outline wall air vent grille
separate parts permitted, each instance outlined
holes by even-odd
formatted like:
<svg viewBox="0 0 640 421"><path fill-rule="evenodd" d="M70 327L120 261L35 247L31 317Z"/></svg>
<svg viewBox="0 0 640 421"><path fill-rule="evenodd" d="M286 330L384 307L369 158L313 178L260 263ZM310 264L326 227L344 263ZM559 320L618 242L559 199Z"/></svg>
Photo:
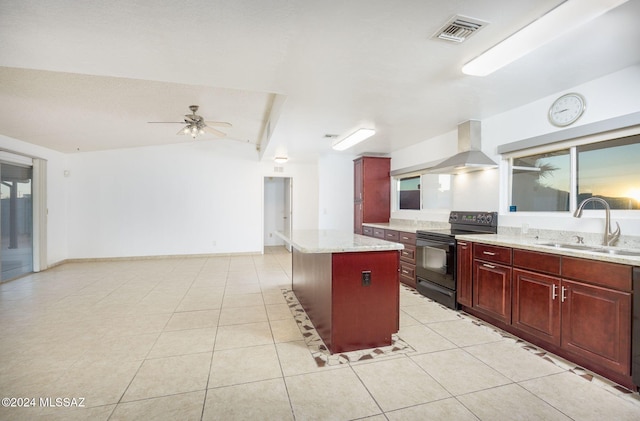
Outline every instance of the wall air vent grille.
<svg viewBox="0 0 640 421"><path fill-rule="evenodd" d="M463 16L455 16L435 33L434 38L457 43L462 43L479 30L488 24L487 22L476 19Z"/></svg>

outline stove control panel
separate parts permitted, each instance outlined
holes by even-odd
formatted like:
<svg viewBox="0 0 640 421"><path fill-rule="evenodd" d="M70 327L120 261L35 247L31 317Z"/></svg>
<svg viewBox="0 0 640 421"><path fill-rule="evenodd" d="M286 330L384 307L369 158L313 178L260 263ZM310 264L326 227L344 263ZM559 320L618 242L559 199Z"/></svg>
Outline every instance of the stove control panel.
<svg viewBox="0 0 640 421"><path fill-rule="evenodd" d="M489 226L493 227L497 226L497 212L478 212L456 211L451 211L449 218L449 223L459 225Z"/></svg>

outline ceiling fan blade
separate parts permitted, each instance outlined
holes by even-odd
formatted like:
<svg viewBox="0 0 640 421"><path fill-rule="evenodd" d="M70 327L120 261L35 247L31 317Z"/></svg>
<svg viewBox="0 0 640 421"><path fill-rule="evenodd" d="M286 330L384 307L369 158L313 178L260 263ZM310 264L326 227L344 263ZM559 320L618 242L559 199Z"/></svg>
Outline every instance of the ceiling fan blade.
<svg viewBox="0 0 640 421"><path fill-rule="evenodd" d="M205 121L206 124L210 126L225 127L232 127L232 124L227 122L213 121Z"/></svg>
<svg viewBox="0 0 640 421"><path fill-rule="evenodd" d="M186 124L183 122L149 122L147 123L154 124L159 124L157 123L162 124Z"/></svg>
<svg viewBox="0 0 640 421"><path fill-rule="evenodd" d="M204 126L203 129L204 131L215 135L219 137L225 137L226 135L226 133L224 133L218 130L208 126Z"/></svg>

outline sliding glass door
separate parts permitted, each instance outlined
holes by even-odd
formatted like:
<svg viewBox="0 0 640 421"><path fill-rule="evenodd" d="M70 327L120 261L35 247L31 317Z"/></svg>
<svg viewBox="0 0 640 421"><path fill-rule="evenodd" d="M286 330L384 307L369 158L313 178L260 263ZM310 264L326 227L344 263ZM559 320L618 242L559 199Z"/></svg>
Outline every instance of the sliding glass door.
<svg viewBox="0 0 640 421"><path fill-rule="evenodd" d="M8 280L33 271L33 212L32 189L32 168L0 162L0 245L0 281Z"/></svg>

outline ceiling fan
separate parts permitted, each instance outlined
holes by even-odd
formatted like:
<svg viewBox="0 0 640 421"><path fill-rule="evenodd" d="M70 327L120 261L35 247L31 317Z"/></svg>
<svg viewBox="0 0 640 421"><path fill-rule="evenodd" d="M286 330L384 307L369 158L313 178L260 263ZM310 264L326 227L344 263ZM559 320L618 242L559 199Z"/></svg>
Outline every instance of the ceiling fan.
<svg viewBox="0 0 640 421"><path fill-rule="evenodd" d="M212 126L223 127L232 127L231 123L225 122L209 121L205 121L203 117L196 114L199 108L199 105L188 106L192 113L184 116L184 122L148 122L151 123L176 124L186 124L186 126L176 133L179 135L189 135L195 139L200 134L209 133L219 137L225 137L226 133L223 132L212 127Z"/></svg>

